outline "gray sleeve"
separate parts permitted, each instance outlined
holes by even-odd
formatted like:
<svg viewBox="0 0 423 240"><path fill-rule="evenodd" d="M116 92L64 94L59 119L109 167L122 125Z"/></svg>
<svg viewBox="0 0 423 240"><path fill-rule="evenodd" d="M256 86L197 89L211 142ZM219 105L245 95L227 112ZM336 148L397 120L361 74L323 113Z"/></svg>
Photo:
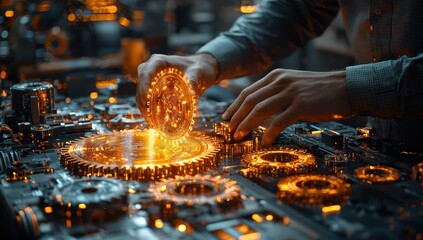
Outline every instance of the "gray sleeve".
<svg viewBox="0 0 423 240"><path fill-rule="evenodd" d="M228 32L223 33L200 49L198 53L208 52L217 59L219 67L219 73L218 80L237 77L259 72L265 70L271 66L272 62L276 59L288 56L295 50L301 48L313 37L320 35L332 21L338 12L338 6L337 1L333 0L320 1L306 0L302 1L296 0L263 0L255 13L244 15L239 18Z"/></svg>
<svg viewBox="0 0 423 240"><path fill-rule="evenodd" d="M404 56L395 60L391 60L348 67L346 70L347 74L347 86L352 108L354 114L386 118L423 117L423 53L410 58Z"/></svg>

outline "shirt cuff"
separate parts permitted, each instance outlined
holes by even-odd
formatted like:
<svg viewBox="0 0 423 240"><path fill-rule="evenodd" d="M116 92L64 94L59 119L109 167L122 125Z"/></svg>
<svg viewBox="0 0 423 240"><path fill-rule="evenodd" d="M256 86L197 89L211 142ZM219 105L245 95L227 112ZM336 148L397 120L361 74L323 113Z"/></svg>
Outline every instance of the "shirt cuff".
<svg viewBox="0 0 423 240"><path fill-rule="evenodd" d="M366 64L348 67L346 69L346 78L348 91L351 103L352 110L354 115L362 115L386 118L391 118L398 117L400 110L397 92L397 85L398 81L394 74L392 66L392 61L382 61L382 62Z"/></svg>
<svg viewBox="0 0 423 240"><path fill-rule="evenodd" d="M233 41L222 35L212 40L198 50L196 53L207 53L213 56L217 60L219 71L216 81L217 82L224 79L232 78L238 74L236 73L242 72L242 65L240 64L243 54L240 48Z"/></svg>

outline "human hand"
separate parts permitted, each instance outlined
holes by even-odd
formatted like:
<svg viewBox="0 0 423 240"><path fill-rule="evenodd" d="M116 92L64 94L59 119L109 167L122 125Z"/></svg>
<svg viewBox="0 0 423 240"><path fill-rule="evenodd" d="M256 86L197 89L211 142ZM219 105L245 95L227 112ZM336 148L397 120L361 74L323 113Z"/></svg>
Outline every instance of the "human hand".
<svg viewBox="0 0 423 240"><path fill-rule="evenodd" d="M147 113L147 94L152 78L160 71L169 67L175 67L184 72L187 77L190 81L196 98L200 97L207 88L214 84L218 71L217 63L213 56L204 52L203 54L199 54L190 56L182 56L168 55L154 54L147 62L143 63L138 66L138 83L137 87L136 100L138 107L148 123L151 123Z"/></svg>
<svg viewBox="0 0 423 240"><path fill-rule="evenodd" d="M234 135L234 140L240 140L254 128L272 115L276 115L270 126L263 135L262 144L264 146L270 145L283 129L299 120L316 122L327 121L349 117L352 115L351 106L346 83L346 71L324 72L315 72L280 69L276 69L257 82L244 89L238 97L222 116L224 120L230 120L230 128Z"/></svg>

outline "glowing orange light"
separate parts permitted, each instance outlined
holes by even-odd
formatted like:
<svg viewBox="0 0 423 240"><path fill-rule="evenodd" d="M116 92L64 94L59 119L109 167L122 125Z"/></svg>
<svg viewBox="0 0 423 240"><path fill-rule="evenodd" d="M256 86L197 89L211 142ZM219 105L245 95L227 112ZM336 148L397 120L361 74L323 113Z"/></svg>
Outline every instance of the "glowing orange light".
<svg viewBox="0 0 423 240"><path fill-rule="evenodd" d="M65 101L66 103L70 103L71 101L71 99L69 97L65 99Z"/></svg>
<svg viewBox="0 0 423 240"><path fill-rule="evenodd" d="M50 206L46 206L44 209L45 213L47 214L51 214L53 212L53 208Z"/></svg>
<svg viewBox="0 0 423 240"><path fill-rule="evenodd" d="M7 76L7 75L6 71L1 71L0 73L0 77L1 79L5 79Z"/></svg>
<svg viewBox="0 0 423 240"><path fill-rule="evenodd" d="M252 13L256 11L256 5L241 5L240 7L240 11L243 13L250 14L248 13Z"/></svg>
<svg viewBox="0 0 423 240"><path fill-rule="evenodd" d="M332 206L328 206L322 207L322 213L326 214L339 212L341 210L341 206L339 205L330 205Z"/></svg>
<svg viewBox="0 0 423 240"><path fill-rule="evenodd" d="M7 10L5 13L5 17L13 17L14 15L14 11L12 10Z"/></svg>
<svg viewBox="0 0 423 240"><path fill-rule="evenodd" d="M164 226L164 224L162 220L158 219L156 219L155 222L154 226L159 229L163 228Z"/></svg>
<svg viewBox="0 0 423 240"><path fill-rule="evenodd" d="M180 224L179 226L178 224L177 230L181 232L185 232L187 228L185 224Z"/></svg>
<svg viewBox="0 0 423 240"><path fill-rule="evenodd" d="M108 99L109 103L117 103L118 102L118 98L114 97L111 97Z"/></svg>
<svg viewBox="0 0 423 240"><path fill-rule="evenodd" d="M76 15L72 13L68 14L67 18L69 22L72 22L76 20Z"/></svg>
<svg viewBox="0 0 423 240"><path fill-rule="evenodd" d="M136 190L132 188L129 188L128 191L130 194L135 194L136 192Z"/></svg>
<svg viewBox="0 0 423 240"><path fill-rule="evenodd" d="M78 203L78 208L82 209L86 209L86 204L82 203L81 203L79 205Z"/></svg>
<svg viewBox="0 0 423 240"><path fill-rule="evenodd" d="M91 92L90 94L90 98L93 99L97 99L99 95L98 94L97 92Z"/></svg>
<svg viewBox="0 0 423 240"><path fill-rule="evenodd" d="M120 25L125 26L125 27L129 26L130 22L127 18L123 17L122 16L119 20Z"/></svg>
<svg viewBox="0 0 423 240"><path fill-rule="evenodd" d="M269 221L273 221L274 218L273 215L269 214L270 215L266 215L266 220Z"/></svg>
<svg viewBox="0 0 423 240"><path fill-rule="evenodd" d="M263 218L258 214L253 214L251 217L253 220L259 223L263 222Z"/></svg>

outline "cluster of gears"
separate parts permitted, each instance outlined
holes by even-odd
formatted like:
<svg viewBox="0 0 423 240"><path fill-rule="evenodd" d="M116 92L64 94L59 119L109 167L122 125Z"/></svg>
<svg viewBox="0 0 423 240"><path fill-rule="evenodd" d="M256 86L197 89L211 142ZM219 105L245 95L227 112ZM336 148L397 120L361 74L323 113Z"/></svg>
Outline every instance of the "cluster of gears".
<svg viewBox="0 0 423 240"><path fill-rule="evenodd" d="M172 206L189 206L208 205L222 212L242 206L241 190L235 181L218 176L201 175L209 170L218 167L221 149L217 140L200 133L192 132L196 108L195 100L191 92L189 81L179 69L169 68L158 73L153 79L148 95L148 116L154 129L112 132L74 140L61 150L60 156L61 162L72 174L81 177L86 177L56 189L54 193L56 203L65 219L82 221L106 219L102 214L113 217L119 216L127 211L127 193L119 180L132 180L149 183L148 191L155 200L167 203L164 211ZM313 155L302 150L285 148L276 148L257 151L249 148L242 157L242 162L245 167L241 172L247 179L265 175L279 179L277 197L285 203L301 206L313 206L343 205L351 196L351 185L344 180L335 176L312 173L317 167L316 159ZM369 184L397 181L401 174L395 169L384 166L366 166L355 170L355 177L364 183ZM340 167L348 165L348 158L344 156L326 156L324 162L326 166ZM420 177L423 166L414 171Z"/></svg>

